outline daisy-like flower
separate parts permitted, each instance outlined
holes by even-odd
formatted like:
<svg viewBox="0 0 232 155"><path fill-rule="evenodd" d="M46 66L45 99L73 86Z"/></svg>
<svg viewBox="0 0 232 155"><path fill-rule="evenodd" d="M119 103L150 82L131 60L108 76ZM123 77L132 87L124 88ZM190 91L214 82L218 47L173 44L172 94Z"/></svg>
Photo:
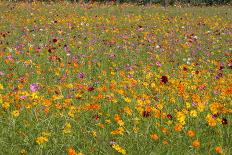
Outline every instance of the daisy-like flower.
<svg viewBox="0 0 232 155"><path fill-rule="evenodd" d="M30 85L30 90L33 92L37 92L35 91L39 90L40 86L38 85L40 84L34 83Z"/></svg>

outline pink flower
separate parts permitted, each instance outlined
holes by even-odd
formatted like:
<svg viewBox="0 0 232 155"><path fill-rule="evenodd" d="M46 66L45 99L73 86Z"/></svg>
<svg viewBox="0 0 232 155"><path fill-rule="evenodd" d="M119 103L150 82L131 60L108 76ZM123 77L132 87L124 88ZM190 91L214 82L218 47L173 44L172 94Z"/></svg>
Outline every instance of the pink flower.
<svg viewBox="0 0 232 155"><path fill-rule="evenodd" d="M4 72L0 71L0 76L4 76L6 74Z"/></svg>
<svg viewBox="0 0 232 155"><path fill-rule="evenodd" d="M37 83L34 83L30 85L30 90L33 92L37 91L40 87Z"/></svg>
<svg viewBox="0 0 232 155"><path fill-rule="evenodd" d="M162 66L161 62L157 61L156 64L157 66L161 67Z"/></svg>

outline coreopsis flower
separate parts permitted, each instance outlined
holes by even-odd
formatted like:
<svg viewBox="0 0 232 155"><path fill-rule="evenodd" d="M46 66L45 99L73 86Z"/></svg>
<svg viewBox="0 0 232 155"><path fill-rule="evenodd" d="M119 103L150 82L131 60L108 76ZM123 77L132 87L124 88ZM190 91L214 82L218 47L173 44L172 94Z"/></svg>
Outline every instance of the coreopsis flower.
<svg viewBox="0 0 232 155"><path fill-rule="evenodd" d="M48 141L48 138L44 136L40 136L36 138L36 143L40 145L41 145Z"/></svg>
<svg viewBox="0 0 232 155"><path fill-rule="evenodd" d="M97 137L97 132L95 131L93 131L91 132L93 137Z"/></svg>
<svg viewBox="0 0 232 155"><path fill-rule="evenodd" d="M124 102L131 103L131 99L127 97L123 99L126 101Z"/></svg>
<svg viewBox="0 0 232 155"><path fill-rule="evenodd" d="M117 144L113 144L112 147L113 148L118 152L124 155L126 154L126 150L121 147Z"/></svg>
<svg viewBox="0 0 232 155"><path fill-rule="evenodd" d="M70 123L65 123L64 127L63 128L63 132L67 134L67 133L71 133L71 131L72 127Z"/></svg>
<svg viewBox="0 0 232 155"><path fill-rule="evenodd" d="M200 142L198 140L194 140L192 143L192 146L196 148L198 148L200 146Z"/></svg>
<svg viewBox="0 0 232 155"><path fill-rule="evenodd" d="M208 125L212 126L216 126L217 124L217 120L210 114L209 113L206 117L206 121L208 122Z"/></svg>
<svg viewBox="0 0 232 155"><path fill-rule="evenodd" d="M2 104L2 108L6 110L7 109L10 107L10 103L9 102L5 102Z"/></svg>
<svg viewBox="0 0 232 155"><path fill-rule="evenodd" d="M116 135L123 135L125 131L123 127L119 127L118 129L112 131L111 134Z"/></svg>
<svg viewBox="0 0 232 155"><path fill-rule="evenodd" d="M181 123L183 126L185 123L185 119L186 117L184 113L182 112L177 112L176 117L180 124Z"/></svg>
<svg viewBox="0 0 232 155"><path fill-rule="evenodd" d="M193 117L197 117L197 111L195 110L191 110L190 112L190 116Z"/></svg>
<svg viewBox="0 0 232 155"><path fill-rule="evenodd" d="M128 106L123 109L123 110L126 114L131 115L132 115L132 111L131 108L129 108Z"/></svg>
<svg viewBox="0 0 232 155"><path fill-rule="evenodd" d="M13 117L18 117L20 113L18 110L13 110L15 111L11 111L13 112L11 113Z"/></svg>

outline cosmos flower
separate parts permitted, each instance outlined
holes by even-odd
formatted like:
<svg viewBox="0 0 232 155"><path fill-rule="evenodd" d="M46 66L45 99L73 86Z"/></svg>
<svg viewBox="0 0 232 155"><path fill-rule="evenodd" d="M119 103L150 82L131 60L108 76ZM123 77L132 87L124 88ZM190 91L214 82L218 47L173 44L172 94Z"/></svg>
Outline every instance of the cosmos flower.
<svg viewBox="0 0 232 155"><path fill-rule="evenodd" d="M85 77L85 74L81 72L81 73L78 74L78 77L82 79Z"/></svg>
<svg viewBox="0 0 232 155"><path fill-rule="evenodd" d="M35 92L40 89L40 88L39 84L35 83L34 83L30 85L30 90L33 92Z"/></svg>

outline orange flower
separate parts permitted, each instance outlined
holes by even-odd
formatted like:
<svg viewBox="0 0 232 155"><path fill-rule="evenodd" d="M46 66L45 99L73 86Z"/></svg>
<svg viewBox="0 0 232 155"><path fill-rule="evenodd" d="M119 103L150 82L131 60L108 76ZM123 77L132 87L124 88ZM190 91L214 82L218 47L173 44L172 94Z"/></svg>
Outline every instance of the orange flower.
<svg viewBox="0 0 232 155"><path fill-rule="evenodd" d="M190 129L187 133L188 136L191 137L195 136L195 132L191 130Z"/></svg>
<svg viewBox="0 0 232 155"><path fill-rule="evenodd" d="M117 122L121 120L121 118L117 113L114 117L114 120Z"/></svg>
<svg viewBox="0 0 232 155"><path fill-rule="evenodd" d="M151 137L153 140L158 140L159 138L160 137L156 134L152 134Z"/></svg>
<svg viewBox="0 0 232 155"><path fill-rule="evenodd" d="M76 151L72 148L69 148L68 151L68 155L77 155Z"/></svg>
<svg viewBox="0 0 232 155"><path fill-rule="evenodd" d="M100 105L98 104L90 104L86 106L85 109L88 110L99 110L100 109Z"/></svg>
<svg viewBox="0 0 232 155"><path fill-rule="evenodd" d="M169 144L169 142L165 140L161 143L163 143L165 145Z"/></svg>
<svg viewBox="0 0 232 155"><path fill-rule="evenodd" d="M183 128L184 127L180 124L178 124L174 127L175 131L176 131L180 132Z"/></svg>
<svg viewBox="0 0 232 155"><path fill-rule="evenodd" d="M219 154L223 153L222 152L222 148L220 146L216 146L218 147L215 147L215 152Z"/></svg>
<svg viewBox="0 0 232 155"><path fill-rule="evenodd" d="M192 146L196 148L198 148L200 146L200 142L198 140L194 140L192 143Z"/></svg>

